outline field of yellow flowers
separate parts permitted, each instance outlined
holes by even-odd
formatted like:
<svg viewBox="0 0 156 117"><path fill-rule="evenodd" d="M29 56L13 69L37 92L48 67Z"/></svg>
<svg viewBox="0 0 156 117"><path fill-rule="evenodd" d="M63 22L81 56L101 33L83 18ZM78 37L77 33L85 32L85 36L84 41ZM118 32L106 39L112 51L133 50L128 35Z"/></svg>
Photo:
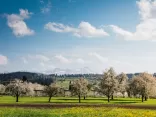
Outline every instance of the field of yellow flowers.
<svg viewBox="0 0 156 117"><path fill-rule="evenodd" d="M51 109L36 109L18 108L0 108L0 117L156 117L156 110L146 110L136 109L138 110L131 109L113 108L102 108L104 107L99 108L87 107L89 108L83 107L85 108L81 107L76 108L69 108Z"/></svg>

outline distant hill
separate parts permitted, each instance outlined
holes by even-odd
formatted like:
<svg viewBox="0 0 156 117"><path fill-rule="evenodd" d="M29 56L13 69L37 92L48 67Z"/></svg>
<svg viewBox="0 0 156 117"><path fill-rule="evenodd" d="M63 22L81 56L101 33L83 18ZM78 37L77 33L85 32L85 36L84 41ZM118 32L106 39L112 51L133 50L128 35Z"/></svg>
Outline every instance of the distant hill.
<svg viewBox="0 0 156 117"><path fill-rule="evenodd" d="M25 72L11 72L13 73L8 73L0 74L0 82L3 84L7 84L10 80L14 80L15 78L20 79L22 80L24 75L27 79L29 81L33 83L36 83L34 82L44 85L48 85L52 83L54 79L53 80L54 76L51 76L39 73Z"/></svg>
<svg viewBox="0 0 156 117"><path fill-rule="evenodd" d="M126 74L128 78L131 78L135 75L139 75L141 73L133 73L135 74L131 73L127 73L129 74Z"/></svg>

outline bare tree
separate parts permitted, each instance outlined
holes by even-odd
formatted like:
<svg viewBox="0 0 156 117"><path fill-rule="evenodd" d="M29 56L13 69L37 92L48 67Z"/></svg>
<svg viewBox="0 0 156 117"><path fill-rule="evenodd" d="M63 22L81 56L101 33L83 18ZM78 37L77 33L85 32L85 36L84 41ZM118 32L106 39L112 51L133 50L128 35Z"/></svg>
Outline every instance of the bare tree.
<svg viewBox="0 0 156 117"><path fill-rule="evenodd" d="M72 95L77 95L79 99L79 104L81 101L81 96L86 96L88 89L87 85L88 87L88 81L86 79L82 78L79 79L74 81L73 80L72 88L71 86L71 91Z"/></svg>
<svg viewBox="0 0 156 117"><path fill-rule="evenodd" d="M110 96L114 96L113 95L117 88L117 84L116 75L113 69L114 68L111 68L107 70L104 72L103 78L102 76L101 80L99 84L99 92L102 93L102 94L107 96L108 100L109 103L110 101Z"/></svg>
<svg viewBox="0 0 156 117"><path fill-rule="evenodd" d="M55 96L59 93L60 88L54 83L53 83L50 85L45 87L44 91L49 97L49 101L47 102L50 102L52 97Z"/></svg>
<svg viewBox="0 0 156 117"><path fill-rule="evenodd" d="M27 85L27 82L24 82L18 79L15 79L15 80L9 83L6 87L6 92L12 93L10 94L16 97L16 102L20 101L18 100L19 98L19 96L23 95L21 94L25 94L30 91L29 90L29 89Z"/></svg>

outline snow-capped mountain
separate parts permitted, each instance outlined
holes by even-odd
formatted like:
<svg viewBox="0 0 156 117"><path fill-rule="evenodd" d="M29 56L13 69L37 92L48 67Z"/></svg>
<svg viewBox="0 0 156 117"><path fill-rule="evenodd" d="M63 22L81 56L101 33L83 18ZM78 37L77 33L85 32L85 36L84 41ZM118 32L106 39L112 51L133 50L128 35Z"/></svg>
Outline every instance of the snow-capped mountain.
<svg viewBox="0 0 156 117"><path fill-rule="evenodd" d="M57 75L66 74L88 74L93 73L92 70L91 70L87 67L83 67L85 68L73 69L66 69L56 68L51 71L52 72L48 71L48 72L52 74L59 74Z"/></svg>

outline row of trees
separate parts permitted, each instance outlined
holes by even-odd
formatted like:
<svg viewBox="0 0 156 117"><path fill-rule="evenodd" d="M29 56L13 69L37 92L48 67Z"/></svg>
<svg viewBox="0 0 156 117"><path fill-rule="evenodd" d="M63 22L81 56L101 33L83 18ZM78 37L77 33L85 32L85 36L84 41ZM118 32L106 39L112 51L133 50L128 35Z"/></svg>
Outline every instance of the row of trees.
<svg viewBox="0 0 156 117"><path fill-rule="evenodd" d="M106 96L108 98L108 102L110 102L110 98L113 99L114 95L114 94L120 92L124 98L126 93L127 93L129 97L134 97L141 96L142 102L145 100L146 102L149 97L155 97L156 95L156 81L155 77L152 76L154 75L145 72L141 73L138 75L134 76L130 79L128 79L127 75L123 73L117 75L114 70L115 69L111 68L107 70L106 69L103 75L98 82L98 84L96 85L89 84L87 80L82 78L75 80L71 86L71 90L72 94L77 95L79 98L79 103L82 95L83 97L84 95L84 100L87 95L88 91L92 90L91 89L97 92L102 95Z"/></svg>
<svg viewBox="0 0 156 117"><path fill-rule="evenodd" d="M133 97L140 96L142 97L142 103L145 99L146 102L149 97L154 97L156 94L155 95L156 87L156 80L154 76L150 74L145 72L140 74L136 76L134 76L130 79L125 75L127 74L122 73L118 75L117 76L113 68L111 68L105 71L103 76L100 80L100 82L98 88L98 92L102 94L107 96L108 97L108 101L109 103L110 99L111 96L113 100L113 96L115 92L121 92L123 94L123 98L126 92L127 93L129 97L135 96Z"/></svg>
<svg viewBox="0 0 156 117"><path fill-rule="evenodd" d="M155 96L156 86L156 82L155 77L152 76L152 75L145 72L135 76L132 77L134 78L128 79L128 78L126 74L122 73L117 75L114 70L115 69L111 68L107 70L106 69L102 77L98 80L96 85L91 83L89 83L89 81L84 78L80 78L72 81L72 82L69 83L69 91L71 92L71 96L77 96L79 100L79 104L81 101L81 97L84 97L84 100L88 94L89 91L95 91L99 94L107 97L108 98L108 102L110 102L110 98L113 99L114 95L119 92L125 97L126 92L127 93L129 97L135 96L141 96L142 102L145 100L146 102L148 98L151 97ZM65 91L66 90L59 86L55 83L50 84L49 86L45 86L41 85L35 83L35 84L29 82L16 79L15 80L11 82L7 85L6 86L2 85L0 85L0 89L1 93L3 92L7 93L16 97L16 102L18 102L18 98L23 95L25 96L32 95L32 97L35 90L36 89L40 91L45 95L43 96L49 96L49 103L51 99L51 98L58 95L63 95Z"/></svg>

